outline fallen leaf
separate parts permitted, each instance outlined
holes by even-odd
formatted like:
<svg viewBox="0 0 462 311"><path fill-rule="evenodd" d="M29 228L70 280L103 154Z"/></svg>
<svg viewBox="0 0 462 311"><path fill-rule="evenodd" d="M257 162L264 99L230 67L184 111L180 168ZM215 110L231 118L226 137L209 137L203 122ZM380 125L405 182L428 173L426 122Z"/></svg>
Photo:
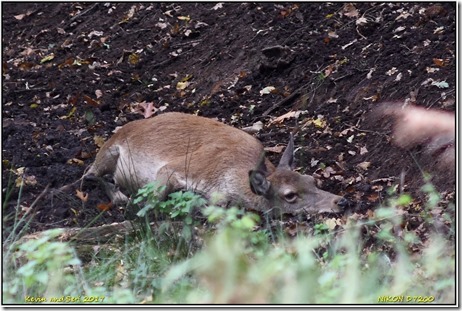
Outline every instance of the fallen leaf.
<svg viewBox="0 0 462 311"><path fill-rule="evenodd" d="M394 30L393 29L393 33L397 33L405 30L407 28L403 26L401 26L399 27Z"/></svg>
<svg viewBox="0 0 462 311"><path fill-rule="evenodd" d="M15 182L15 186L18 188L22 187L24 181L22 177L20 176L16 178Z"/></svg>
<svg viewBox="0 0 462 311"><path fill-rule="evenodd" d="M55 58L53 57L56 56L52 53L42 58L40 62L41 64L49 61Z"/></svg>
<svg viewBox="0 0 462 311"><path fill-rule="evenodd" d="M330 75L336 68L335 64L332 64L328 66L327 67L324 71L325 78L326 77L330 76Z"/></svg>
<svg viewBox="0 0 462 311"><path fill-rule="evenodd" d="M444 26L442 26L437 28L436 28L433 33L436 34L442 33L444 29Z"/></svg>
<svg viewBox="0 0 462 311"><path fill-rule="evenodd" d="M312 122L316 127L321 128L325 128L327 124L327 123L323 118L323 117L318 116L318 118L313 120L312 121Z"/></svg>
<svg viewBox="0 0 462 311"><path fill-rule="evenodd" d="M356 20L356 25L362 26L367 24L368 23L368 19L364 17L361 17Z"/></svg>
<svg viewBox="0 0 462 311"><path fill-rule="evenodd" d="M101 203L97 204L97 208L101 211L107 211L112 208L112 203L110 202L108 203Z"/></svg>
<svg viewBox="0 0 462 311"><path fill-rule="evenodd" d="M333 174L335 173L335 170L331 167L329 166L325 168L322 172L323 177L328 178Z"/></svg>
<svg viewBox="0 0 462 311"><path fill-rule="evenodd" d="M119 24L124 23L126 22L134 16L136 10L136 6L135 5L131 7L128 12L124 18L120 23L119 21Z"/></svg>
<svg viewBox="0 0 462 311"><path fill-rule="evenodd" d="M252 126L248 127L246 127L242 128L242 130L248 133L253 134L258 132L263 129L263 122L259 121L257 122L255 122Z"/></svg>
<svg viewBox="0 0 462 311"><path fill-rule="evenodd" d="M330 98L325 102L329 104L333 103L337 103L337 98L335 98L335 99L331 97L332 98Z"/></svg>
<svg viewBox="0 0 462 311"><path fill-rule="evenodd" d="M403 12L399 15L399 16L395 18L395 20L404 19L408 19L406 18L412 15L409 12L405 11Z"/></svg>
<svg viewBox="0 0 462 311"><path fill-rule="evenodd" d="M328 37L331 38L338 38L339 36L337 35L335 31L329 31L328 33Z"/></svg>
<svg viewBox="0 0 462 311"><path fill-rule="evenodd" d="M131 65L135 65L139 63L140 58L139 54L135 53L131 53L128 57L128 61Z"/></svg>
<svg viewBox="0 0 462 311"><path fill-rule="evenodd" d="M386 72L386 74L390 76L398 72L397 68L396 67L392 67L391 69Z"/></svg>
<svg viewBox="0 0 462 311"><path fill-rule="evenodd" d="M71 158L73 159L69 159L67 162L67 164L76 164L80 166L83 166L84 164L85 163L81 160L76 158Z"/></svg>
<svg viewBox="0 0 462 311"><path fill-rule="evenodd" d="M153 102L148 102L144 101L140 103L137 103L133 112L141 114L145 117L143 118L148 118L150 117L158 111L159 110L155 107Z"/></svg>
<svg viewBox="0 0 462 311"><path fill-rule="evenodd" d="M377 193L371 193L373 194L369 194L367 197L368 201L371 202L376 202L379 198L379 194Z"/></svg>
<svg viewBox="0 0 462 311"><path fill-rule="evenodd" d="M94 36L101 37L104 33L101 31L93 31L89 33L88 36L90 38L92 38Z"/></svg>
<svg viewBox="0 0 462 311"><path fill-rule="evenodd" d="M350 4L345 4L343 8L343 14L348 17L358 17L359 15L359 13L355 6L353 4L349 3Z"/></svg>
<svg viewBox="0 0 462 311"><path fill-rule="evenodd" d="M260 91L260 96L270 94L275 92L276 88L272 86L268 86L264 88Z"/></svg>
<svg viewBox="0 0 462 311"><path fill-rule="evenodd" d="M373 211L369 209L366 211L366 213L369 219L370 218L374 218L375 216L375 215L374 211Z"/></svg>
<svg viewBox="0 0 462 311"><path fill-rule="evenodd" d="M370 166L371 162L362 162L358 164L357 167L360 168L365 171L368 170L369 166Z"/></svg>
<svg viewBox="0 0 462 311"><path fill-rule="evenodd" d="M440 70L439 68L427 67L426 68L427 73L434 73Z"/></svg>
<svg viewBox="0 0 462 311"><path fill-rule="evenodd" d="M101 136L97 135L96 134L93 138L96 145L101 148L104 144L105 143L105 139Z"/></svg>
<svg viewBox="0 0 462 311"><path fill-rule="evenodd" d="M160 28L163 29L167 28L168 26L168 24L167 23L163 23L159 22L155 24L155 26Z"/></svg>
<svg viewBox="0 0 462 311"><path fill-rule="evenodd" d="M265 147L264 150L266 151L280 154L285 148L285 146L281 145L279 146L269 147Z"/></svg>
<svg viewBox="0 0 462 311"><path fill-rule="evenodd" d="M25 168L26 167L20 167L16 169L14 169L12 170L14 174L19 175L20 175L24 174Z"/></svg>
<svg viewBox="0 0 462 311"><path fill-rule="evenodd" d="M334 230L338 225L341 225L341 219L331 218L327 218L329 219L326 219L325 223L328 227L330 231Z"/></svg>
<svg viewBox="0 0 462 311"><path fill-rule="evenodd" d="M308 112L306 111L289 111L289 112L281 116L277 117L269 122L269 125L277 123L279 124L283 122L284 120L292 118L300 118L298 117L302 114L306 114Z"/></svg>
<svg viewBox="0 0 462 311"><path fill-rule="evenodd" d="M18 14L20 15L15 15L14 18L18 20L22 20L26 15L27 14Z"/></svg>
<svg viewBox="0 0 462 311"><path fill-rule="evenodd" d="M86 193L82 192L77 189L76 190L76 196L83 202L87 202L88 198L88 193Z"/></svg>
<svg viewBox="0 0 462 311"><path fill-rule="evenodd" d="M178 82L176 86L177 91L178 90L182 90L186 89L189 85L190 83L187 81L183 81L185 82Z"/></svg>
<svg viewBox="0 0 462 311"><path fill-rule="evenodd" d="M98 107L99 106L99 102L98 102L94 100L90 97L86 95L83 95L83 99L87 102L86 103L94 107Z"/></svg>
<svg viewBox="0 0 462 311"><path fill-rule="evenodd" d="M222 2L218 3L211 9L214 10L215 10L223 8L223 4L225 3L220 3Z"/></svg>
<svg viewBox="0 0 462 311"><path fill-rule="evenodd" d="M433 62L436 66L440 67L444 67L446 65L444 60L443 59L433 58Z"/></svg>
<svg viewBox="0 0 462 311"><path fill-rule="evenodd" d="M431 83L433 84L431 85L434 85L438 87L439 88L449 88L449 84L445 81L435 81Z"/></svg>

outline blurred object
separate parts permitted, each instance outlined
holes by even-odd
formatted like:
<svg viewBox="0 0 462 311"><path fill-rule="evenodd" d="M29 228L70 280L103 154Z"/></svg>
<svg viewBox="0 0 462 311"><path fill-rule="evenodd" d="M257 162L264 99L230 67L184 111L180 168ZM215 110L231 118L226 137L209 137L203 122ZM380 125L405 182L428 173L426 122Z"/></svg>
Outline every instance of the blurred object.
<svg viewBox="0 0 462 311"><path fill-rule="evenodd" d="M403 148L410 148L420 144L424 146L426 152L438 160L438 166L442 169L450 169L455 170L455 139L456 121L454 113L419 107L411 105L402 105L394 103L383 103L374 113L375 116L382 116L390 117L394 120L393 138L393 142L397 145Z"/></svg>

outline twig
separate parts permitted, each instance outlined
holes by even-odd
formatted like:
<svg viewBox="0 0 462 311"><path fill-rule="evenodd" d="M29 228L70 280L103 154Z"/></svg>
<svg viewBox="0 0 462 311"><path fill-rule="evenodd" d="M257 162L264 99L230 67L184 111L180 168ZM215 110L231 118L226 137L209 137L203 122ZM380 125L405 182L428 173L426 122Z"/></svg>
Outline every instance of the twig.
<svg viewBox="0 0 462 311"><path fill-rule="evenodd" d="M30 206L30 209L28 210L32 210L32 209L35 205L48 191L50 184L50 182L40 194L34 201Z"/></svg>
<svg viewBox="0 0 462 311"><path fill-rule="evenodd" d="M77 19L81 17L91 11L96 7L100 4L99 3L95 3L93 6L77 15L71 18L70 21L71 23L75 21Z"/></svg>
<svg viewBox="0 0 462 311"><path fill-rule="evenodd" d="M295 99L302 94L302 90L308 86L311 82L302 86L293 92L292 94L278 102L264 112L263 111L262 117L266 116L274 110L280 106L284 105L289 102Z"/></svg>

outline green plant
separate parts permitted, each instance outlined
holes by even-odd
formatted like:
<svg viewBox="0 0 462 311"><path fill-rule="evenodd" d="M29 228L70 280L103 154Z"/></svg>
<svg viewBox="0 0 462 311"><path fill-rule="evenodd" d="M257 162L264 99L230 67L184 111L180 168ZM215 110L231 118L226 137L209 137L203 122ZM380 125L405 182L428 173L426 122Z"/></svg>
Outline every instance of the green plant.
<svg viewBox="0 0 462 311"><path fill-rule="evenodd" d="M133 202L135 204L141 204L144 206L138 211L137 216L142 217L146 216L147 213L152 210L162 212L169 215L172 219L179 218L183 219L186 224L190 225L193 223L192 214L196 208L199 208L205 205L206 200L199 195L189 191L180 191L169 194L167 200L161 201L160 194L164 192L166 187L164 185L160 185L156 182L152 182L139 189Z"/></svg>
<svg viewBox="0 0 462 311"><path fill-rule="evenodd" d="M139 189L133 201L134 204L139 204L143 203L143 207L137 212L137 216L144 217L149 211L154 210L159 206L160 201L159 197L162 192L165 191L166 186L161 185L156 182L152 182L147 184L143 187Z"/></svg>
<svg viewBox="0 0 462 311"><path fill-rule="evenodd" d="M409 195L404 194L390 199L388 204L375 210L375 216L365 221L350 220L339 230L330 233L321 223L315 227L314 236L300 235L293 241L283 237L270 247L262 248L249 242L248 238L253 233L244 233L241 226L235 226L236 221L246 216L245 212L208 207L205 212L211 221L218 221L218 232L208 240L204 249L190 259L172 266L163 278L162 291L164 299L174 292L179 280L187 276L190 282L197 284L182 298L188 303L300 303L309 304L356 303L412 303L454 303L455 263L454 240L449 236L432 233L425 244L411 231L404 230L398 231L403 222L402 207L413 201ZM374 235L378 243L367 247L360 233L365 228ZM420 249L418 253L409 252L417 243ZM318 257L318 249L323 250L322 256ZM326 238L331 245L326 250Z"/></svg>
<svg viewBox="0 0 462 311"><path fill-rule="evenodd" d="M319 223L314 225L314 234L316 235L320 235L325 234L329 232L329 227L324 223Z"/></svg>
<svg viewBox="0 0 462 311"><path fill-rule="evenodd" d="M72 275L64 269L70 265L79 265L80 261L76 256L75 251L65 243L50 241L63 232L61 229L54 229L43 232L39 238L26 241L19 244L15 243L10 245L8 255L4 260L4 278L3 289L4 297L6 302L28 302L25 297L57 297L65 294L69 288L62 287L69 282Z"/></svg>
<svg viewBox="0 0 462 311"><path fill-rule="evenodd" d="M258 229L260 220L257 215L235 208L224 208L209 204L203 211L209 222L205 235L202 249L190 248L184 253L179 252L180 246L186 245L182 230L180 234L155 230L141 239L126 238L122 245L100 245L89 263L82 264L69 244L55 241L60 231L42 232L37 239L19 243L16 236L11 238L15 243L4 245L7 250L3 263L3 296L6 303L24 303L24 297L47 298L49 303L53 297L89 297L96 303L287 303L314 304L451 303L455 303L455 234L432 231L432 220L422 218L428 229L427 238L421 241L415 232L403 225L406 220L403 210L414 201L408 194L393 196L366 219L347 218L347 222L335 231L322 223L314 225L313 234L299 234L295 239L281 235L271 239L269 231ZM172 195L164 202L159 201L155 185L142 189L138 204L148 203L150 208L174 218L184 219L205 201L186 191ZM150 222L139 223L149 229ZM448 226L454 226L454 220L448 221Z"/></svg>
<svg viewBox="0 0 462 311"><path fill-rule="evenodd" d="M165 201L160 203L159 206L161 210L169 214L171 218L180 218L184 219L185 224L189 225L193 225L193 220L192 216L195 209L202 207L208 202L201 196L189 191L184 192L180 191L169 194L168 199Z"/></svg>

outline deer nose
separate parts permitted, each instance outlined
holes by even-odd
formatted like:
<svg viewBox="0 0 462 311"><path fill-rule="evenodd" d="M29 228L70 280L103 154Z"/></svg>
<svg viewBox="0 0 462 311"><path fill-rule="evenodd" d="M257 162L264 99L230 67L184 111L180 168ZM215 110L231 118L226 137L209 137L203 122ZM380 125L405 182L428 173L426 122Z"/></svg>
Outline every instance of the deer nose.
<svg viewBox="0 0 462 311"><path fill-rule="evenodd" d="M334 203L338 204L336 205L342 208L343 209L344 209L351 205L351 202L347 199L343 197L342 197Z"/></svg>

